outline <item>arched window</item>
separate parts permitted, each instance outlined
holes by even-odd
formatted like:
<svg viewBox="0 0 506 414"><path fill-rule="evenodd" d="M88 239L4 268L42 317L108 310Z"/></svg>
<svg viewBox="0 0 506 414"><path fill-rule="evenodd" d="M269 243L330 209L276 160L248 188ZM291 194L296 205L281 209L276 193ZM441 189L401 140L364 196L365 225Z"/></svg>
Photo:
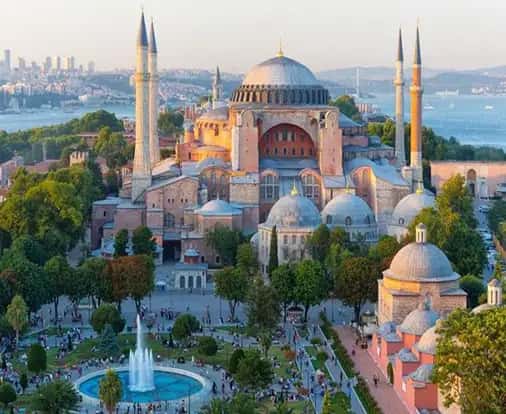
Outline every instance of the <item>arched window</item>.
<svg viewBox="0 0 506 414"><path fill-rule="evenodd" d="M332 217L330 214L326 216L326 223L327 225L331 225L332 223Z"/></svg>
<svg viewBox="0 0 506 414"><path fill-rule="evenodd" d="M318 203L320 198L320 185L319 180L315 176L311 174L307 174L302 177L302 181L303 191L304 196L312 200L313 202Z"/></svg>
<svg viewBox="0 0 506 414"><path fill-rule="evenodd" d="M366 216L365 220L365 224L370 225L371 223L371 218L370 216Z"/></svg>
<svg viewBox="0 0 506 414"><path fill-rule="evenodd" d="M196 288L202 288L202 278L201 276L197 276L196 279Z"/></svg>
<svg viewBox="0 0 506 414"><path fill-rule="evenodd" d="M261 195L261 200L266 200L273 201L279 199L279 184L278 177L272 174L268 174L261 177L260 189Z"/></svg>
<svg viewBox="0 0 506 414"><path fill-rule="evenodd" d="M399 225L404 225L405 223L405 219L403 218L399 218Z"/></svg>
<svg viewBox="0 0 506 414"><path fill-rule="evenodd" d="M352 225L352 218L349 216L348 215L345 219L345 225L350 226Z"/></svg>
<svg viewBox="0 0 506 414"><path fill-rule="evenodd" d="M175 225L175 218L173 214L169 213L167 213L164 218L164 226L169 228L173 228Z"/></svg>
<svg viewBox="0 0 506 414"><path fill-rule="evenodd" d="M194 278L193 276L189 276L188 279L188 288L194 288Z"/></svg>
<svg viewBox="0 0 506 414"><path fill-rule="evenodd" d="M179 282L179 286L182 290L183 289L186 287L185 284L185 278L184 276L180 276Z"/></svg>

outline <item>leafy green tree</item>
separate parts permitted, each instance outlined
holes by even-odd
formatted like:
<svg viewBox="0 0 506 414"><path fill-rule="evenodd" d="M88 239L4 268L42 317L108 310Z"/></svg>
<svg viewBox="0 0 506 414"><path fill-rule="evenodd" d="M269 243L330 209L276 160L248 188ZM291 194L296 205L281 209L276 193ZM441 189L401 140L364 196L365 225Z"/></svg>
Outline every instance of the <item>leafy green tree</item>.
<svg viewBox="0 0 506 414"><path fill-rule="evenodd" d="M113 169L117 169L126 163L125 150L127 146L127 142L121 133L113 133L110 127L103 127L100 131L96 142L94 146L96 153L103 157L106 161L108 168Z"/></svg>
<svg viewBox="0 0 506 414"><path fill-rule="evenodd" d="M103 290L102 292L104 295L103 299L108 302L116 302L118 305L118 310L121 311L121 302L129 296L129 288L127 275L125 272L125 261L120 258L108 261L103 274L104 276Z"/></svg>
<svg viewBox="0 0 506 414"><path fill-rule="evenodd" d="M216 341L213 337L207 336L202 336L198 338L198 352L203 355L210 356L216 355L218 349L218 345Z"/></svg>
<svg viewBox="0 0 506 414"><path fill-rule="evenodd" d="M30 235L23 235L13 240L11 245L9 249L9 254L16 254L21 255L33 263L40 266L44 265L49 258L47 252L41 244Z"/></svg>
<svg viewBox="0 0 506 414"><path fill-rule="evenodd" d="M78 268L78 272L82 273L81 281L87 281L86 290L90 296L95 297L100 301L105 300L112 295L109 294L112 291L111 280L106 274L106 270L108 262L106 259L99 257L87 258Z"/></svg>
<svg viewBox="0 0 506 414"><path fill-rule="evenodd" d="M215 250L220 257L223 264L225 266L235 265L235 261L237 257L238 246L244 241L244 237L240 231L231 229L222 225L217 225L214 229L209 230L206 234L206 244Z"/></svg>
<svg viewBox="0 0 506 414"><path fill-rule="evenodd" d="M99 397L110 414L114 413L116 406L121 399L122 394L123 390L122 388L122 384L117 373L113 369L108 369L105 375L100 382L99 387Z"/></svg>
<svg viewBox="0 0 506 414"><path fill-rule="evenodd" d="M26 372L22 372L20 376L20 378L19 382L24 394L26 389L28 386L28 378Z"/></svg>
<svg viewBox="0 0 506 414"><path fill-rule="evenodd" d="M263 352L265 359L266 357L267 359L269 350L272 344L272 334L270 330L263 330L259 335L258 339Z"/></svg>
<svg viewBox="0 0 506 414"><path fill-rule="evenodd" d="M277 403L274 408L275 409L271 410L269 414L294 414L294 410L287 405L289 404L285 401L280 401L282 402Z"/></svg>
<svg viewBox="0 0 506 414"><path fill-rule="evenodd" d="M97 111L88 113L83 116L74 127L73 133L92 132L96 132L100 131L103 127L109 127L112 131L117 132L123 131L123 126L122 121L118 119L114 113L108 112L104 110L97 110Z"/></svg>
<svg viewBox="0 0 506 414"><path fill-rule="evenodd" d="M394 385L394 377L395 379L394 373L393 366L391 362L389 362L387 366L387 374L389 382L392 385Z"/></svg>
<svg viewBox="0 0 506 414"><path fill-rule="evenodd" d="M252 397L244 393L239 393L234 396L230 402L230 412L236 414L255 414L257 413L256 409L257 405Z"/></svg>
<svg viewBox="0 0 506 414"><path fill-rule="evenodd" d="M476 314L476 315L460 309L453 311L437 330L440 336L437 346L432 379L438 386L446 406L456 403L461 406L462 412L472 414L485 413L496 414L503 413L506 406L506 371L504 367L504 350L506 346L506 306Z"/></svg>
<svg viewBox="0 0 506 414"><path fill-rule="evenodd" d="M28 351L27 366L28 370L36 374L39 374L47 369L47 357L46 350L40 344L36 343L31 345Z"/></svg>
<svg viewBox="0 0 506 414"><path fill-rule="evenodd" d="M152 292L154 288L155 277L154 275L155 265L152 257L143 254L139 255L119 258L115 261L121 261L124 268L124 272L127 282L129 295L134 301L137 313L140 313L142 299Z"/></svg>
<svg viewBox="0 0 506 414"><path fill-rule="evenodd" d="M182 314L177 317L173 326L172 333L175 339L179 340L184 342L191 338L192 334L200 329L200 324L198 320L194 316L190 314Z"/></svg>
<svg viewBox="0 0 506 414"><path fill-rule="evenodd" d="M0 383L0 401L4 406L5 409L8 409L9 405L15 401L16 401L17 397L16 391L12 385L6 382L4 383Z"/></svg>
<svg viewBox="0 0 506 414"><path fill-rule="evenodd" d="M352 96L347 95L343 95L328 103L331 104L329 105L338 107L340 112L350 118L356 121L361 121L361 116L357 106L356 105L354 100Z"/></svg>
<svg viewBox="0 0 506 414"><path fill-rule="evenodd" d="M321 224L318 228L316 228L308 239L307 244L310 251L313 259L318 261L323 264L328 252L330 245L330 230L325 224Z"/></svg>
<svg viewBox="0 0 506 414"><path fill-rule="evenodd" d="M114 240L114 258L120 257L123 256L127 256L127 248L129 239L128 230L126 229L122 229L117 232L115 237Z"/></svg>
<svg viewBox="0 0 506 414"><path fill-rule="evenodd" d="M228 370L229 368L230 373L235 374L237 371L240 360L245 357L245 353L243 349L239 348L234 350L230 358L229 363Z"/></svg>
<svg viewBox="0 0 506 414"><path fill-rule="evenodd" d="M208 405L205 406L201 408L200 413L201 414L231 414L230 409L230 403L227 401L223 400L219 398L213 398Z"/></svg>
<svg viewBox="0 0 506 414"><path fill-rule="evenodd" d="M240 244L237 249L236 260L237 266L242 268L246 270L249 276L252 277L258 272L258 263L256 255L250 243L249 242Z"/></svg>
<svg viewBox="0 0 506 414"><path fill-rule="evenodd" d="M467 294L468 307L472 308L476 307L479 303L479 299L481 295L485 292L485 288L483 285L483 281L479 278L473 275L467 275L462 277L459 281L460 286Z"/></svg>
<svg viewBox="0 0 506 414"><path fill-rule="evenodd" d="M380 276L379 270L372 260L366 257L346 257L343 261L339 280L336 280L336 289L337 297L341 299L345 305L352 306L354 310L354 321L360 322L360 313L363 305L369 300L374 301L377 297L377 281Z"/></svg>
<svg viewBox="0 0 506 414"><path fill-rule="evenodd" d="M156 243L154 239L151 231L148 227L144 226L139 226L133 231L132 240L132 250L135 255L144 255L153 256L156 251Z"/></svg>
<svg viewBox="0 0 506 414"><path fill-rule="evenodd" d="M465 179L461 174L456 174L448 179L442 186L441 190L436 198L436 205L438 210L442 212L449 211L453 213L458 214L467 225L472 228L476 227L476 220L474 216L473 203L472 197L465 183Z"/></svg>
<svg viewBox="0 0 506 414"><path fill-rule="evenodd" d="M248 329L251 333L270 333L277 327L280 317L280 303L276 291L273 287L266 284L261 276L257 276L254 280L247 295L246 302L247 325Z"/></svg>
<svg viewBox="0 0 506 414"><path fill-rule="evenodd" d="M296 264L295 273L295 302L302 304L304 307L304 321L307 321L308 312L311 306L319 304L326 296L326 279L322 267L319 262L311 260L305 260Z"/></svg>
<svg viewBox="0 0 506 414"><path fill-rule="evenodd" d="M377 244L369 249L369 257L374 260L379 264L381 270L385 270L389 267L392 260L395 255L400 249L401 245L396 238L388 235L382 235L379 240Z"/></svg>
<svg viewBox="0 0 506 414"><path fill-rule="evenodd" d="M120 351L117 335L114 331L111 325L106 324L99 338L98 346L100 351L105 355L109 357L111 356L115 357L119 355Z"/></svg>
<svg viewBox="0 0 506 414"><path fill-rule="evenodd" d="M20 342L19 341L19 333L27 326L28 322L28 309L23 299L20 295L15 295L8 307L5 315L7 320L12 327L16 333L16 343Z"/></svg>
<svg viewBox="0 0 506 414"><path fill-rule="evenodd" d="M277 227L273 226L271 234L270 244L269 257L268 269L267 270L269 275L271 275L273 271L277 268L279 264L278 261L278 252L277 231Z"/></svg>
<svg viewBox="0 0 506 414"><path fill-rule="evenodd" d="M90 322L95 332L101 335L106 325L110 325L115 333L118 334L123 331L125 325L125 321L118 310L114 305L108 304L103 304L97 308L92 314Z"/></svg>
<svg viewBox="0 0 506 414"><path fill-rule="evenodd" d="M244 358L239 360L236 378L238 384L242 387L254 390L259 390L269 386L272 381L274 375L272 370L271 363L267 360L263 358L258 350L246 350Z"/></svg>
<svg viewBox="0 0 506 414"><path fill-rule="evenodd" d="M171 110L160 113L158 119L158 128L162 136L169 136L178 133L182 132L184 118L181 112L177 111L169 111Z"/></svg>
<svg viewBox="0 0 506 414"><path fill-rule="evenodd" d="M75 282L73 269L69 265L66 259L61 256L54 256L46 262L44 268L47 278L47 289L54 305L55 326L58 322L58 306L60 297L66 294L70 289L69 287Z"/></svg>
<svg viewBox="0 0 506 414"><path fill-rule="evenodd" d="M295 287L296 283L295 276L295 270L292 264L283 264L274 270L271 275L271 285L275 290L283 309L283 315L284 321L286 324L287 312L287 308L295 300Z"/></svg>
<svg viewBox="0 0 506 414"><path fill-rule="evenodd" d="M215 291L218 296L228 301L231 319L235 321L235 312L238 304L246 299L250 282L249 277L246 271L239 267L235 268L227 267L215 273Z"/></svg>

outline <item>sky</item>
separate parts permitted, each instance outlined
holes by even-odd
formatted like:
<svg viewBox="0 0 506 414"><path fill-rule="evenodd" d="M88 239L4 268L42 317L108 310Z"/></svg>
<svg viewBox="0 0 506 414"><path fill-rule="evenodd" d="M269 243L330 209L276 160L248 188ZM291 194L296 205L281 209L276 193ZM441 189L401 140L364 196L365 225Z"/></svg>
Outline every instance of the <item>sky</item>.
<svg viewBox="0 0 506 414"><path fill-rule="evenodd" d="M145 10L146 16L154 18L158 40L160 68L195 68L210 69L218 65L226 72L244 73L252 66L275 55L281 38L285 55L299 60L315 71L356 66L391 66L396 53L397 28L402 27L404 33L405 59L410 62L413 55L413 41L417 19L420 23L423 64L432 68L465 69L506 64L506 0L251 0L80 0L0 0L0 49L11 49L16 63L19 55L30 61L41 61L47 56L75 56L78 64L94 60L98 69L133 68L135 61L135 41L141 7Z"/></svg>

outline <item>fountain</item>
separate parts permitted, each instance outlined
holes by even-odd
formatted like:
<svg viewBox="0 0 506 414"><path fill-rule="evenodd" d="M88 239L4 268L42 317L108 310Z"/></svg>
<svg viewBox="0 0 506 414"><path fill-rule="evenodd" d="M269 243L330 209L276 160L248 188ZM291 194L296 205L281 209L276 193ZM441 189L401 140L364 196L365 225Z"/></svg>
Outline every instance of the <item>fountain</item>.
<svg viewBox="0 0 506 414"><path fill-rule="evenodd" d="M137 329L137 335L136 348L134 352L130 351L129 358L129 391L144 392L155 390L154 377L154 372L152 351L150 349L144 348L143 339L142 326L140 316L137 315L136 323Z"/></svg>

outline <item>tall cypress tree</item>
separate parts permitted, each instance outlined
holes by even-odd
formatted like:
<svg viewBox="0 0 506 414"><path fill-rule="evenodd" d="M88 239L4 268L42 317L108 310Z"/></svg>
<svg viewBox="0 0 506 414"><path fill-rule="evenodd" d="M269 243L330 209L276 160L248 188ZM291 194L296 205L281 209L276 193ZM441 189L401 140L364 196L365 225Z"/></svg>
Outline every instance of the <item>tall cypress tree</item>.
<svg viewBox="0 0 506 414"><path fill-rule="evenodd" d="M270 243L270 249L268 269L268 274L271 275L274 270L278 267L278 252L277 231L276 226L273 226L272 231Z"/></svg>

